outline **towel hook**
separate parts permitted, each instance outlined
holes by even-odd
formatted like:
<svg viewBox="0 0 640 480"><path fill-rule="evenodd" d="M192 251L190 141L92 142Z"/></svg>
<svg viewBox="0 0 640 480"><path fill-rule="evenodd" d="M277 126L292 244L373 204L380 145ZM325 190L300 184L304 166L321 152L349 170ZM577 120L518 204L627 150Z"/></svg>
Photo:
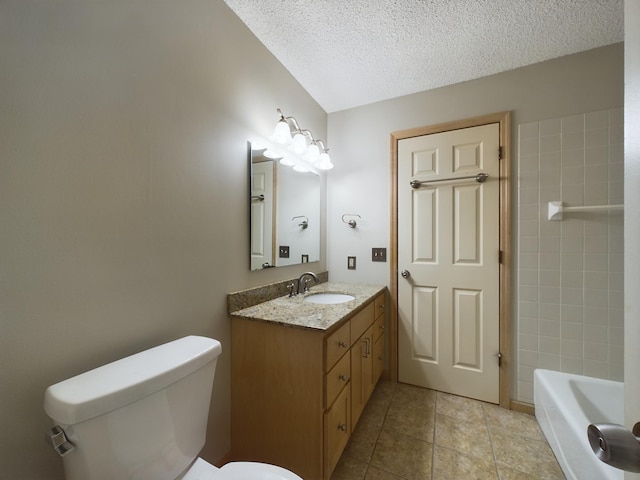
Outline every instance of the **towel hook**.
<svg viewBox="0 0 640 480"><path fill-rule="evenodd" d="M344 214L343 213L342 218L343 223L347 223L350 228L355 228L357 224L357 222L356 221L352 219L348 221L345 220L345 216L351 216L361 218L361 216L357 214Z"/></svg>
<svg viewBox="0 0 640 480"><path fill-rule="evenodd" d="M301 226L303 230L308 228L309 224L309 222L308 217L304 216L294 216L292 219L292 221L299 218L303 218L304 220L298 225Z"/></svg>

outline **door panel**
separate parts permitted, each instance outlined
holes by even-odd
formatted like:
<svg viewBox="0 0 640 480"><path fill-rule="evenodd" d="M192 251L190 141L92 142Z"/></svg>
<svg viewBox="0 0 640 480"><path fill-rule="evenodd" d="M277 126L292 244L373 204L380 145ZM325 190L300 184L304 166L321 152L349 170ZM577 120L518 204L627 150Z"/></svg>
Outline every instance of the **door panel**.
<svg viewBox="0 0 640 480"><path fill-rule="evenodd" d="M251 191L251 210L250 214L251 222L251 270L262 269L264 264L273 265L273 162L260 162L252 164Z"/></svg>
<svg viewBox="0 0 640 480"><path fill-rule="evenodd" d="M499 123L399 140L398 148L398 270L409 270L409 278L398 277L398 310L399 320L398 343L399 377L400 381L496 403L499 399L499 370L496 355L499 349L499 158ZM475 175L481 172L488 174L488 178L484 183L475 182ZM411 180L428 181L417 188L409 186Z"/></svg>

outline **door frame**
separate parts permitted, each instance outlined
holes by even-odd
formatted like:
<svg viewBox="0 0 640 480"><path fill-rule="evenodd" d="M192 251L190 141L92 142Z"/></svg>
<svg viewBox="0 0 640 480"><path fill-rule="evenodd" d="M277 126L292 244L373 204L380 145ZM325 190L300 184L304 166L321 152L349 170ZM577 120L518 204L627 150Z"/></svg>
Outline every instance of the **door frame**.
<svg viewBox="0 0 640 480"><path fill-rule="evenodd" d="M389 323L389 379L394 382L398 382L398 216L398 191L397 187L398 171L398 142L404 139L495 123L499 123L500 146L501 150L499 188L499 248L502 253L499 268L499 346L502 357L499 374L499 405L504 408L511 408L510 389L511 353L511 203L511 181L510 111L505 111L472 118L394 132L391 133L391 190L390 287L391 305Z"/></svg>

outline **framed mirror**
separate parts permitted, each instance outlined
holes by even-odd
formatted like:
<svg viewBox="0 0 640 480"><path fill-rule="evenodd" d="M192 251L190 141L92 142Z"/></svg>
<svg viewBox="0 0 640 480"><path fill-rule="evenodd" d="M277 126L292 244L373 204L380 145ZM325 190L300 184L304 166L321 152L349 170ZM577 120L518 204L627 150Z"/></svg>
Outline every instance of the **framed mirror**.
<svg viewBox="0 0 640 480"><path fill-rule="evenodd" d="M254 148L248 143L250 200L250 270L256 270L319 261L320 247L320 177L314 172L299 172L275 159L264 156L264 149Z"/></svg>

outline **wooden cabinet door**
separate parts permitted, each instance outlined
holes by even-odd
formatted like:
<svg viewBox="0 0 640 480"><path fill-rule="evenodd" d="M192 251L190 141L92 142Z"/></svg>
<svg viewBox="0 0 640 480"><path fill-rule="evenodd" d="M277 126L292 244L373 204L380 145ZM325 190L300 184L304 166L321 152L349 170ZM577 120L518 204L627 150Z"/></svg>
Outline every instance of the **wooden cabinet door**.
<svg viewBox="0 0 640 480"><path fill-rule="evenodd" d="M373 326L370 326L365 332L353 345L351 350L352 386L352 390L351 411L354 428L373 390L374 385L373 380Z"/></svg>
<svg viewBox="0 0 640 480"><path fill-rule="evenodd" d="M378 337L375 341L373 349L373 386L374 388L384 369L384 335Z"/></svg>
<svg viewBox="0 0 640 480"><path fill-rule="evenodd" d="M324 427L325 441L325 467L324 478L328 479L339 460L342 453L349 439L352 427L351 422L350 399L350 389L348 384L338 396L335 402L325 414L325 423Z"/></svg>

